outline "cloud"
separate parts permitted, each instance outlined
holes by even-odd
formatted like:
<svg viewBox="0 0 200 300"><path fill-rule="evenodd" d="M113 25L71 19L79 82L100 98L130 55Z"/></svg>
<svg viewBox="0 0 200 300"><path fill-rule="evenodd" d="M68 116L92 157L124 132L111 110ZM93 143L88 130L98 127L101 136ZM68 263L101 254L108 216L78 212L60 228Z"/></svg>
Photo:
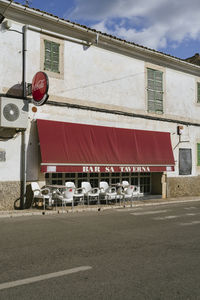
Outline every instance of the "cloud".
<svg viewBox="0 0 200 300"><path fill-rule="evenodd" d="M193 39L194 40L199 40L200 32L200 17L199 19L200 4L200 0L153 0L149 1L143 0L114 0L116 1L108 0L75 0L75 7L68 18L77 21L81 21L102 32L105 32L129 41L143 45L158 50L166 48L169 43L177 46L185 40Z"/></svg>

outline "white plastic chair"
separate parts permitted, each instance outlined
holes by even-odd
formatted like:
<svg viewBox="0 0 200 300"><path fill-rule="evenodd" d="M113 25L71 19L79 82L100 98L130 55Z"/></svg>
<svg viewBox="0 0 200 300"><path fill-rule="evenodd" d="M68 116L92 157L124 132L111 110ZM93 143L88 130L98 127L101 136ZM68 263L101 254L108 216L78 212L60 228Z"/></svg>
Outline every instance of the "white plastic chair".
<svg viewBox="0 0 200 300"><path fill-rule="evenodd" d="M106 204L107 202L108 201L116 200L117 196L116 187L110 187L106 181L101 181L100 184L100 195L101 199L103 196L106 200Z"/></svg>
<svg viewBox="0 0 200 300"><path fill-rule="evenodd" d="M89 204L91 200L92 201L99 202L99 195L100 191L99 188L92 188L91 184L89 183L91 182L82 182L81 185L82 190L83 188L84 194L84 198L87 198L88 205Z"/></svg>
<svg viewBox="0 0 200 300"><path fill-rule="evenodd" d="M129 186L130 185L128 181L122 181L122 186L125 188Z"/></svg>
<svg viewBox="0 0 200 300"><path fill-rule="evenodd" d="M40 203L38 202L42 200L42 203L44 208L44 210L46 205L51 206L52 204L52 195L49 189L50 188L44 187L45 188L40 188L39 184L36 182L31 182L31 187L33 194L33 202L35 202L35 204Z"/></svg>
<svg viewBox="0 0 200 300"><path fill-rule="evenodd" d="M55 197L55 201L56 203L60 201L62 205L62 206L68 204L72 204L72 206L74 205L73 200L74 200L73 198L75 190L75 188L73 187L66 187L63 192L61 192L58 190L56 190L56 193L54 197Z"/></svg>
<svg viewBox="0 0 200 300"><path fill-rule="evenodd" d="M133 193L136 192L136 187L132 185L123 185L123 182L122 185L119 187L118 192L118 196L121 202L122 199L124 201L132 198L133 197Z"/></svg>
<svg viewBox="0 0 200 300"><path fill-rule="evenodd" d="M69 182L65 182L65 186L68 188L71 187L75 189L74 192L74 196L73 194L74 200L74 205L79 204L77 203L83 201L84 196L84 192L83 188L77 188L75 187L75 183L73 182L67 181Z"/></svg>

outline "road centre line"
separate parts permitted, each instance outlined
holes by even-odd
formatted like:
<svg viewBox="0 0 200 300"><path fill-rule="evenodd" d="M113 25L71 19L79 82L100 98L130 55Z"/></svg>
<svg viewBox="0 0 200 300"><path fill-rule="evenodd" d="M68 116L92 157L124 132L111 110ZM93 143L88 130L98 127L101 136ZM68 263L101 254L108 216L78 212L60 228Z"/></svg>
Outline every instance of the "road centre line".
<svg viewBox="0 0 200 300"><path fill-rule="evenodd" d="M174 219L179 217L180 216L172 215L171 216L157 217L153 219L156 220L161 220Z"/></svg>
<svg viewBox="0 0 200 300"><path fill-rule="evenodd" d="M159 210L157 211L153 211L141 212L137 212L131 213L129 214L137 216L138 214L138 216L141 215L148 215L161 213L165 213L169 210Z"/></svg>
<svg viewBox="0 0 200 300"><path fill-rule="evenodd" d="M18 286L29 284L40 281L49 279L63 276L79 272L88 270L93 268L90 266L82 266L78 267L66 270L55 272L33 277L28 278L20 280L13 281L0 284L0 290L11 288Z"/></svg>
<svg viewBox="0 0 200 300"><path fill-rule="evenodd" d="M194 206L190 207L186 207L184 208L185 210L196 209L196 207L192 207Z"/></svg>
<svg viewBox="0 0 200 300"><path fill-rule="evenodd" d="M200 221L193 221L191 222L183 223L179 223L179 225L183 226L187 226L196 225L200 224Z"/></svg>
<svg viewBox="0 0 200 300"><path fill-rule="evenodd" d="M185 215L190 216L194 216L198 214L196 213L188 213Z"/></svg>
<svg viewBox="0 0 200 300"><path fill-rule="evenodd" d="M186 213L188 214L175 215L160 217L155 217L154 220L163 220L172 219L184 217L191 216L195 216L199 214L196 213Z"/></svg>

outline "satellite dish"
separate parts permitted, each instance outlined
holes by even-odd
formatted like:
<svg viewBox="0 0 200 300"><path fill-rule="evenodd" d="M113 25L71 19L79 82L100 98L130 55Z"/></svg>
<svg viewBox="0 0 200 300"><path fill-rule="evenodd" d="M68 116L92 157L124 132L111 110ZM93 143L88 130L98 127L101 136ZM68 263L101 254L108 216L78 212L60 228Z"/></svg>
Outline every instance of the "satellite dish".
<svg viewBox="0 0 200 300"><path fill-rule="evenodd" d="M20 113L19 109L16 104L11 103L9 103L5 105L3 110L3 114L6 120L9 121L13 122L17 120L19 117Z"/></svg>

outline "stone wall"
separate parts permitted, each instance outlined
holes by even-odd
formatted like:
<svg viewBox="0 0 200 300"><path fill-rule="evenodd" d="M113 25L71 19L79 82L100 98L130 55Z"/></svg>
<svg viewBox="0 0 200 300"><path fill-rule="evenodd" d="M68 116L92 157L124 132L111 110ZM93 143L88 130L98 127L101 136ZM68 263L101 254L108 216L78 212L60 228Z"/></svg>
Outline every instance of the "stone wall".
<svg viewBox="0 0 200 300"><path fill-rule="evenodd" d="M1 182L0 183L0 210L13 210L14 208L15 201L20 197L20 182L15 181L11 181L3 182L5 181Z"/></svg>
<svg viewBox="0 0 200 300"><path fill-rule="evenodd" d="M175 177L167 178L167 197L172 197L191 196L200 196L200 176L194 176L190 177Z"/></svg>

